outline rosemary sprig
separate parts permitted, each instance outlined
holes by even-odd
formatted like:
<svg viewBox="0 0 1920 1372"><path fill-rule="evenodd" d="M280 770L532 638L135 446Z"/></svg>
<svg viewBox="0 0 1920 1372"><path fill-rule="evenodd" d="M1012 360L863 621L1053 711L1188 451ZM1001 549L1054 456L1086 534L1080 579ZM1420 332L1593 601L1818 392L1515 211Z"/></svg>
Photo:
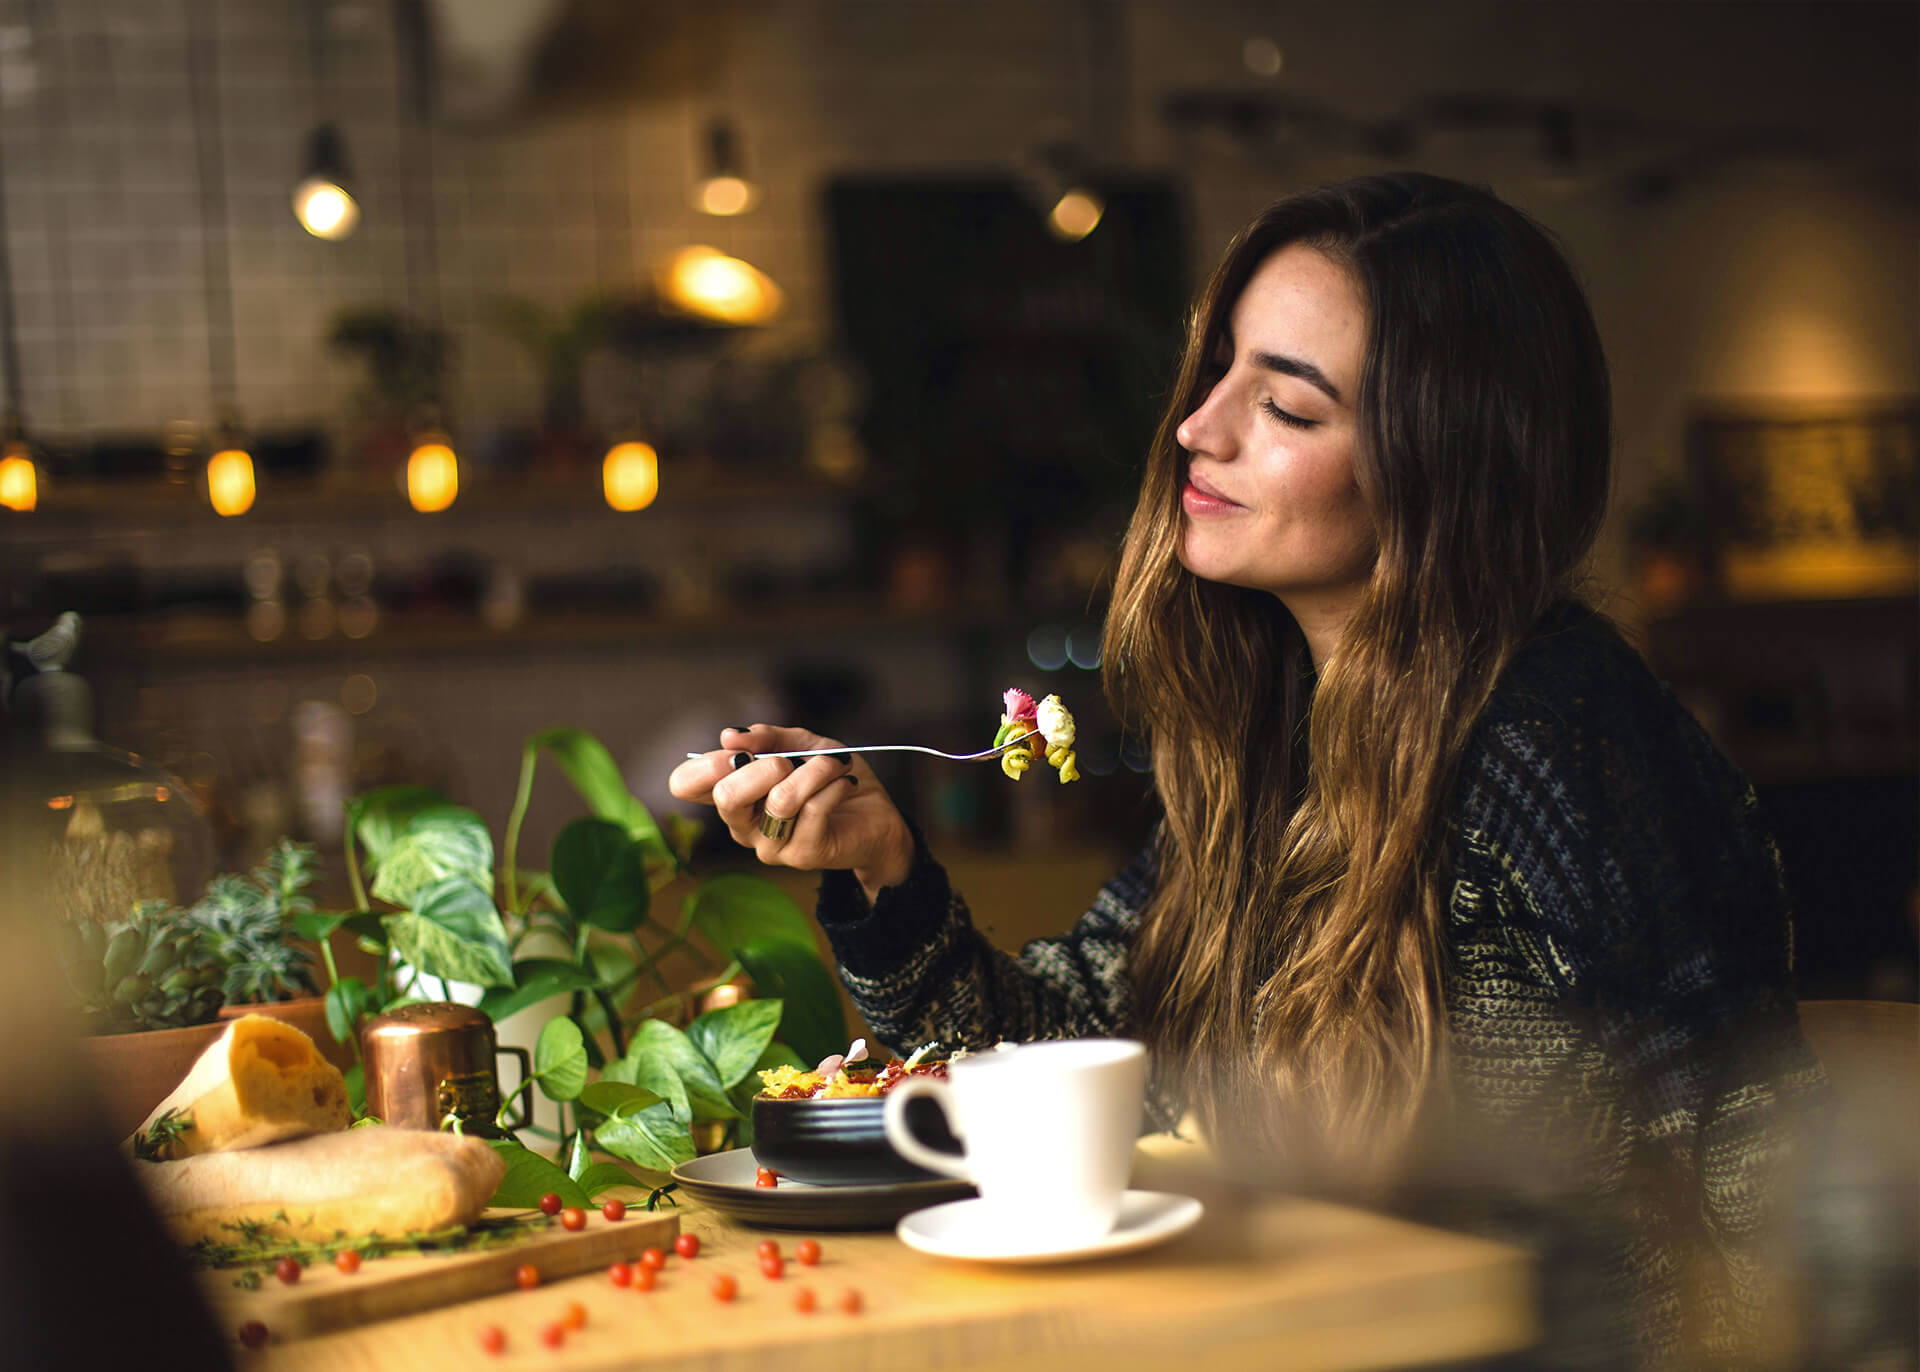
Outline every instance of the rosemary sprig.
<svg viewBox="0 0 1920 1372"><path fill-rule="evenodd" d="M512 1246L534 1232L552 1227L552 1218L537 1214L481 1219L470 1227L455 1225L388 1236L376 1231L355 1236L339 1231L326 1241L301 1240L281 1237L260 1221L241 1221L222 1226L236 1233L233 1241L204 1238L188 1246L187 1255L191 1266L208 1269L271 1263L283 1257L292 1257L306 1264L330 1260L341 1251L354 1250L369 1258L400 1253L446 1253Z"/></svg>
<svg viewBox="0 0 1920 1372"><path fill-rule="evenodd" d="M157 1118L152 1125L136 1134L133 1144L135 1158L156 1162L171 1158L173 1144L182 1134L193 1127L193 1118L190 1112L170 1109Z"/></svg>

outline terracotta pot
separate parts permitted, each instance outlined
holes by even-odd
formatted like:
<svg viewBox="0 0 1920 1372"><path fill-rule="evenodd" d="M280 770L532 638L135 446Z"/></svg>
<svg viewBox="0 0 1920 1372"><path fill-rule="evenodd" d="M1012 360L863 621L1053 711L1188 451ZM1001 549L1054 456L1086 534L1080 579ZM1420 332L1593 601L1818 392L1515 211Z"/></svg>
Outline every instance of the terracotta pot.
<svg viewBox="0 0 1920 1372"><path fill-rule="evenodd" d="M254 1004L231 1004L222 1007L218 1014L222 1022L250 1014L257 1014L285 1022L307 1034L325 1058L343 1071L355 1065L353 1045L335 1040L327 1024L324 997L314 996L285 1001Z"/></svg>
<svg viewBox="0 0 1920 1372"><path fill-rule="evenodd" d="M157 1104L182 1080L198 1057L227 1027L219 1020L200 1025L120 1034L86 1036L78 1040L81 1056L92 1073L103 1112L117 1136L124 1137L139 1127Z"/></svg>

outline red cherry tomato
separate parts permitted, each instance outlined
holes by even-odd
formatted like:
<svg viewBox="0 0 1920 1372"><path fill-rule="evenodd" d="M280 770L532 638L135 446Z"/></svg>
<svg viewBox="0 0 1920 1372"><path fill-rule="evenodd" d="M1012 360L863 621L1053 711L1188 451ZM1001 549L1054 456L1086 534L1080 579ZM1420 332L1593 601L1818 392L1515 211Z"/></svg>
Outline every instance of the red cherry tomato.
<svg viewBox="0 0 1920 1372"><path fill-rule="evenodd" d="M656 1284L658 1276L658 1269L642 1266L635 1270L633 1276L633 1284L635 1289L641 1291L652 1291Z"/></svg>
<svg viewBox="0 0 1920 1372"><path fill-rule="evenodd" d="M657 1271L664 1267L666 1260L665 1251L657 1247L649 1247L642 1252L639 1259L639 1263L641 1267Z"/></svg>
<svg viewBox="0 0 1920 1372"><path fill-rule="evenodd" d="M759 1166L756 1171L756 1187L777 1187L779 1174L771 1169Z"/></svg>
<svg viewBox="0 0 1920 1372"><path fill-rule="evenodd" d="M586 1325L588 1317L587 1308L581 1303L576 1301L568 1303L563 1316L563 1322L568 1329L575 1330L583 1329Z"/></svg>
<svg viewBox="0 0 1920 1372"><path fill-rule="evenodd" d="M523 1290L531 1290L539 1286L541 1282L541 1274L538 1268L531 1264L522 1264L515 1270L514 1277L516 1284Z"/></svg>
<svg viewBox="0 0 1920 1372"><path fill-rule="evenodd" d="M611 1283L618 1287L626 1287L631 1285L633 1280L633 1268L625 1262L616 1262L610 1266L608 1273Z"/></svg>
<svg viewBox="0 0 1920 1372"><path fill-rule="evenodd" d="M851 1315L860 1313L863 1307L863 1301L859 1292L849 1287L840 1298L840 1308L846 1313Z"/></svg>
<svg viewBox="0 0 1920 1372"><path fill-rule="evenodd" d="M503 1329L496 1325L488 1325L480 1329L479 1342L483 1351L491 1355L498 1355L504 1352L507 1346L507 1338Z"/></svg>
<svg viewBox="0 0 1920 1372"><path fill-rule="evenodd" d="M562 1210L560 1217L564 1229L575 1232L583 1230L586 1224L586 1215L584 1210L576 1207L569 1207Z"/></svg>
<svg viewBox="0 0 1920 1372"><path fill-rule="evenodd" d="M819 1264L821 1257L821 1246L817 1241L810 1239L803 1239L796 1244L795 1256L800 1263L807 1266L813 1266Z"/></svg>
<svg viewBox="0 0 1920 1372"><path fill-rule="evenodd" d="M690 1233L682 1233L675 1238L673 1247L676 1253L684 1259L691 1259L696 1257L700 1251L701 1241L697 1235Z"/></svg>
<svg viewBox="0 0 1920 1372"><path fill-rule="evenodd" d="M566 1326L557 1320L546 1325L542 1330L540 1336L542 1342L551 1349L558 1349L563 1346L566 1336Z"/></svg>
<svg viewBox="0 0 1920 1372"><path fill-rule="evenodd" d="M295 1259L291 1257L282 1257L276 1264L275 1270L278 1278L282 1283L290 1285L298 1283L303 1271L302 1265Z"/></svg>
<svg viewBox="0 0 1920 1372"><path fill-rule="evenodd" d="M759 1242L756 1249L756 1256L763 1260L770 1256L775 1257L781 1256L780 1248L778 1242L772 1239L766 1239Z"/></svg>
<svg viewBox="0 0 1920 1372"><path fill-rule="evenodd" d="M627 1207L623 1200L615 1199L610 1199L603 1204L601 1208L604 1218L611 1222L619 1222L625 1218Z"/></svg>
<svg viewBox="0 0 1920 1372"><path fill-rule="evenodd" d="M239 1342L248 1349L256 1349L264 1346L270 1334L264 1323L253 1319L242 1324L238 1331Z"/></svg>
<svg viewBox="0 0 1920 1372"><path fill-rule="evenodd" d="M333 1257L334 1264L338 1270L344 1274L351 1275L359 1271L362 1264L362 1255L358 1250L342 1250Z"/></svg>
<svg viewBox="0 0 1920 1372"><path fill-rule="evenodd" d="M794 1299L794 1308L801 1313L811 1313L817 1308L817 1299L812 1287L802 1287L796 1291Z"/></svg>
<svg viewBox="0 0 1920 1372"><path fill-rule="evenodd" d="M711 1292L715 1299L724 1302L732 1302L737 1294L737 1281L731 1274L722 1273L715 1276L711 1283Z"/></svg>
<svg viewBox="0 0 1920 1372"><path fill-rule="evenodd" d="M563 1205L562 1198L556 1193L546 1193L540 1198L539 1209L548 1216L558 1215Z"/></svg>
<svg viewBox="0 0 1920 1372"><path fill-rule="evenodd" d="M776 1253L768 1256L764 1256L759 1259L759 1266L763 1275L771 1280L780 1280L784 1273L784 1260Z"/></svg>

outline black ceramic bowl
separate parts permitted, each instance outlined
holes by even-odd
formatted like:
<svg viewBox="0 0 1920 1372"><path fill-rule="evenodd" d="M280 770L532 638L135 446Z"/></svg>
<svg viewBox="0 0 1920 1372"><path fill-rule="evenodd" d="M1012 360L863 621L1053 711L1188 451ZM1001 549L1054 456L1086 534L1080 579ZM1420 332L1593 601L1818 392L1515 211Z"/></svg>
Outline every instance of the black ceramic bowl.
<svg viewBox="0 0 1920 1372"><path fill-rule="evenodd" d="M793 1099L755 1098L752 1103L753 1151L757 1164L797 1181L819 1185L879 1185L930 1180L938 1176L902 1158L887 1141L882 1121L884 1100L881 1096L834 1099ZM933 1100L915 1099L906 1108L916 1135L930 1147L959 1154L960 1147L947 1128L943 1112Z"/></svg>

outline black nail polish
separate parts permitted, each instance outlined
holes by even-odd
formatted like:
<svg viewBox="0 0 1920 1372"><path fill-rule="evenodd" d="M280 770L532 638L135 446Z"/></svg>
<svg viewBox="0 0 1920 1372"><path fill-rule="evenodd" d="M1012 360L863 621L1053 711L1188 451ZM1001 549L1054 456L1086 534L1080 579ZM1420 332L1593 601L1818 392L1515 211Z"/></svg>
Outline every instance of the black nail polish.
<svg viewBox="0 0 1920 1372"><path fill-rule="evenodd" d="M727 726L727 731L742 733L751 733L751 726Z"/></svg>
<svg viewBox="0 0 1920 1372"><path fill-rule="evenodd" d="M851 753L847 752L836 752L828 755L835 761L845 765L851 765L852 757Z"/></svg>
<svg viewBox="0 0 1920 1372"><path fill-rule="evenodd" d="M730 764L733 770L738 770L752 763L755 757L749 752L735 752L730 759Z"/></svg>
<svg viewBox="0 0 1920 1372"><path fill-rule="evenodd" d="M851 786L857 786L859 783L859 777L849 772L841 778L845 781Z"/></svg>

